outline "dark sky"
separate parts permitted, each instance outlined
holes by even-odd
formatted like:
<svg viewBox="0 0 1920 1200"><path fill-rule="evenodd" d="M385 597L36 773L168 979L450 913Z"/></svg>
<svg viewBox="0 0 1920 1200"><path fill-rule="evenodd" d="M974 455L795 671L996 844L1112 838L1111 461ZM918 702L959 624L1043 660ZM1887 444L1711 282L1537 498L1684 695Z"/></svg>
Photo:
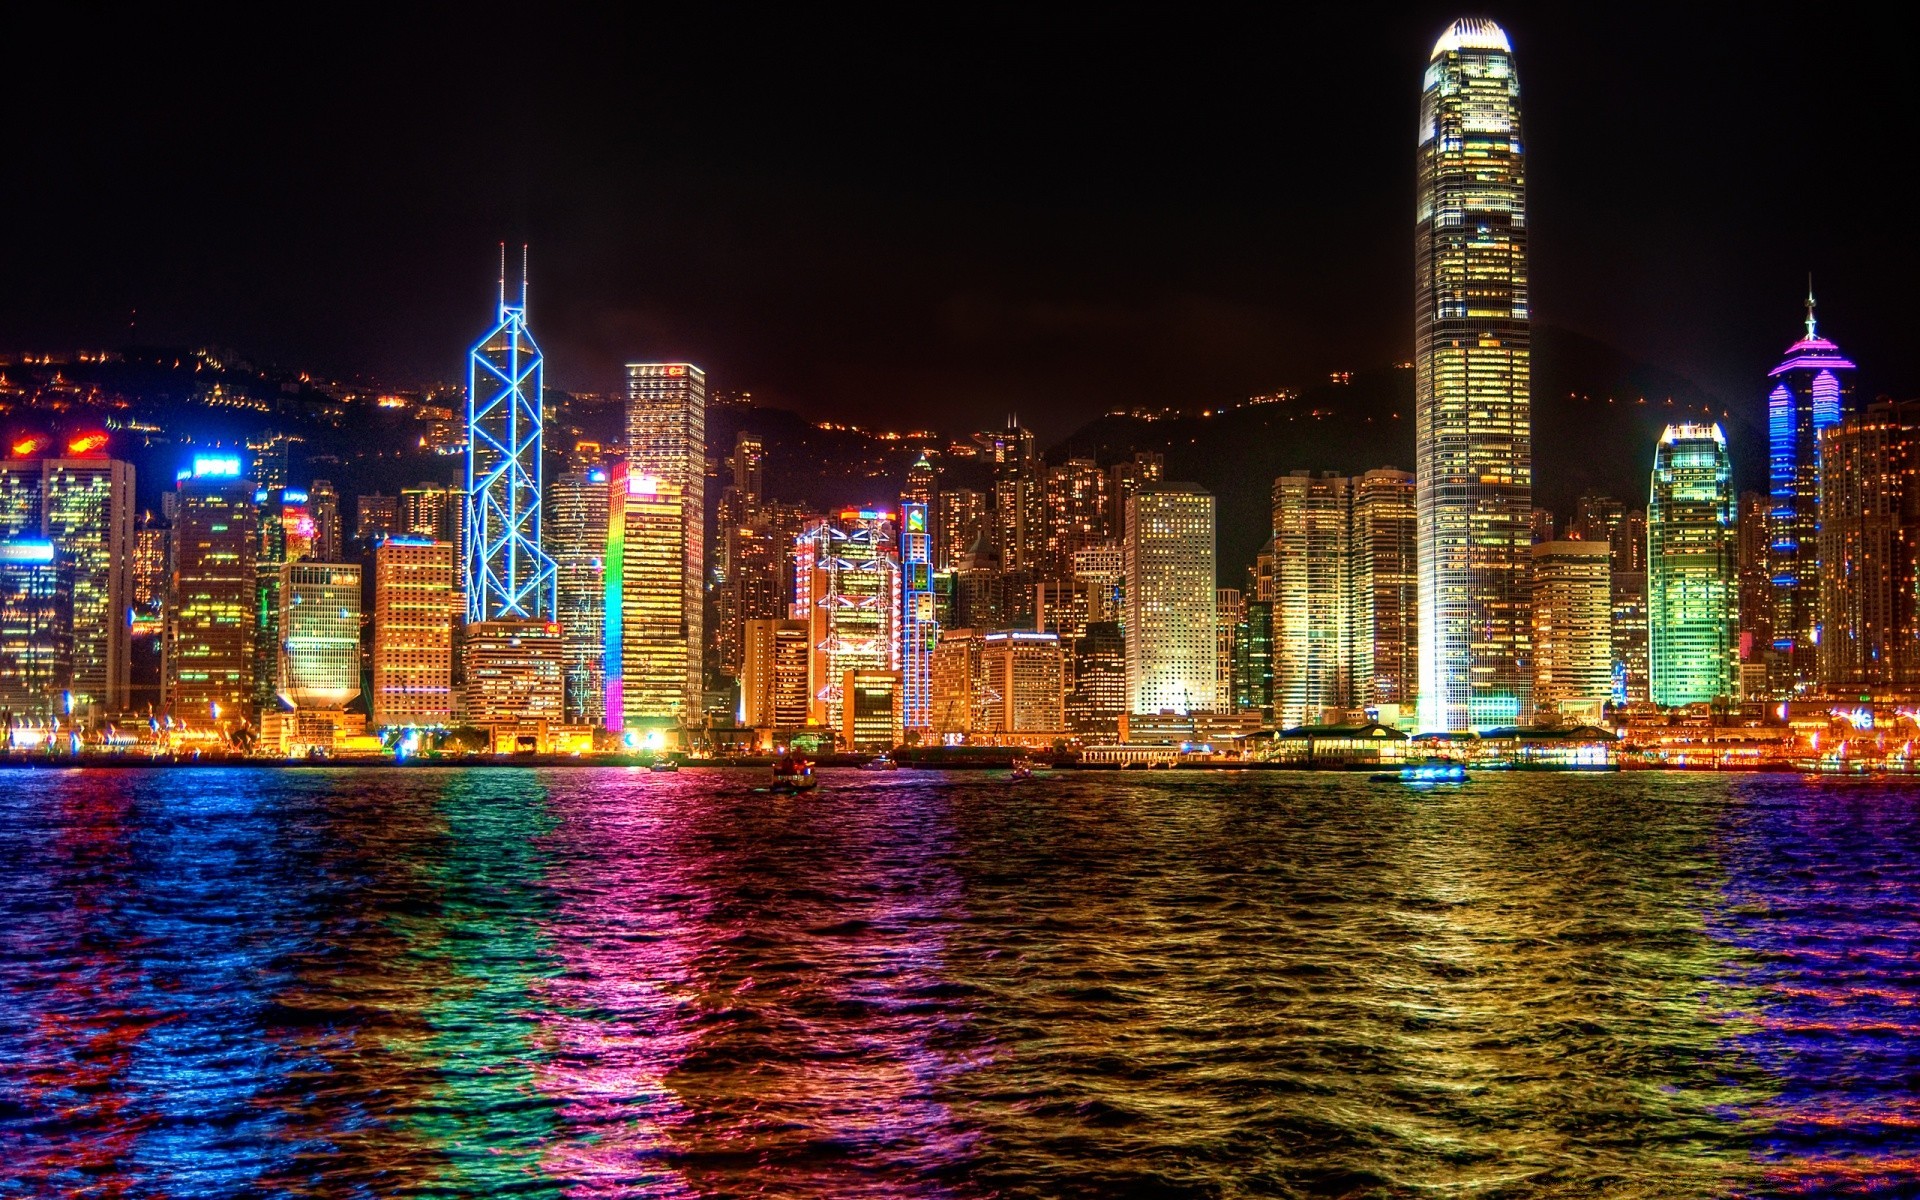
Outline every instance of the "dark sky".
<svg viewBox="0 0 1920 1200"><path fill-rule="evenodd" d="M1410 355L1413 136L1421 69L1452 8L1231 17L1189 8L1045 18L978 7L898 6L840 19L807 5L766 12L566 18L532 4L344 17L335 6L250 23L153 7L14 20L0 94L8 119L0 208L0 349L122 345L134 307L141 341L227 345L282 364L402 382L452 377L490 313L497 242L533 242L532 318L556 386L610 390L627 358L694 358L721 388L752 390L823 417L962 427L1014 410L1049 435L1117 403L1218 401ZM1826 329L1863 363L1866 392L1920 392L1920 252L1909 180L1917 129L1911 32L1804 5L1773 15L1754 9L1493 13L1515 39L1528 127L1535 315L1683 373L1732 401L1759 403L1756 381L1797 331L1805 272L1815 270Z"/></svg>

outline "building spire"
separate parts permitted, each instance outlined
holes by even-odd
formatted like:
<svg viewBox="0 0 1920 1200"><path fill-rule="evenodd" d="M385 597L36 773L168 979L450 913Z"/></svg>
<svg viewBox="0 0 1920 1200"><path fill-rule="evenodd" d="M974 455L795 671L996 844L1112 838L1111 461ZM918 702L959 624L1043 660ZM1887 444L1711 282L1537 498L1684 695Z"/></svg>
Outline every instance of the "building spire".
<svg viewBox="0 0 1920 1200"><path fill-rule="evenodd" d="M528 245L523 242L522 253L522 272L520 302L520 308L524 312L527 306L528 267Z"/></svg>
<svg viewBox="0 0 1920 1200"><path fill-rule="evenodd" d="M500 259L498 283L498 297L500 313L504 316L505 307L506 257L506 244L503 240L499 245L500 253Z"/></svg>
<svg viewBox="0 0 1920 1200"><path fill-rule="evenodd" d="M1816 339L1816 318L1815 313L1816 303L1813 288L1813 275L1809 271L1808 282L1808 291L1806 301L1806 327L1808 340Z"/></svg>

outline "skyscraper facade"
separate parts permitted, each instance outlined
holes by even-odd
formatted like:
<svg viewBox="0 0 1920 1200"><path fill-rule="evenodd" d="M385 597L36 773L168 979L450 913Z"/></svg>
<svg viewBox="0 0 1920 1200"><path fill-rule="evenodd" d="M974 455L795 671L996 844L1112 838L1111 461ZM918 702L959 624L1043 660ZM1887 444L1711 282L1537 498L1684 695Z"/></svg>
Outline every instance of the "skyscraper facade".
<svg viewBox="0 0 1920 1200"><path fill-rule="evenodd" d="M707 379L704 370L691 363L631 363L626 366L627 380L626 428L631 475L651 478L678 490L684 522L682 582L688 635L698 657L706 648L704 611L706 566L704 555ZM698 711L700 690L699 664L696 660L691 712Z"/></svg>
<svg viewBox="0 0 1920 1200"><path fill-rule="evenodd" d="M1648 512L1649 642L1650 691L1653 702L1668 706L1711 702L1735 695L1736 555L1732 474L1724 433L1719 425L1668 425L1657 447Z"/></svg>
<svg viewBox="0 0 1920 1200"><path fill-rule="evenodd" d="M1323 709L1346 707L1349 702L1350 600L1349 479L1330 473L1316 477L1304 470L1277 477L1273 484L1274 586L1273 703L1276 721L1284 728L1319 723Z"/></svg>
<svg viewBox="0 0 1920 1200"><path fill-rule="evenodd" d="M922 730L929 728L931 716L931 658L939 636L933 577L933 542L929 506L923 501L909 500L901 504L899 543L901 612L899 653L901 721L903 729Z"/></svg>
<svg viewBox="0 0 1920 1200"><path fill-rule="evenodd" d="M284 564L280 569L277 663L277 696L297 709L343 709L361 691L361 622L362 574L360 565L302 561Z"/></svg>
<svg viewBox="0 0 1920 1200"><path fill-rule="evenodd" d="M454 667L454 633L465 609L459 599L454 548L448 543L418 537L387 537L374 551L375 570L371 718L376 727L446 727L455 720Z"/></svg>
<svg viewBox="0 0 1920 1200"><path fill-rule="evenodd" d="M1379 709L1392 705L1395 715L1411 716L1418 681L1418 528L1415 479L1412 473L1381 467L1349 480L1350 503L1348 612L1349 702L1356 707ZM1276 554L1273 569L1277 575L1281 566Z"/></svg>
<svg viewBox="0 0 1920 1200"><path fill-rule="evenodd" d="M677 483L633 473L626 463L615 463L610 474L605 577L605 719L608 730L690 724L698 715L701 651L684 578L687 522L684 498Z"/></svg>
<svg viewBox="0 0 1920 1200"><path fill-rule="evenodd" d="M223 723L246 722L253 702L259 603L256 567L259 516L255 482L242 476L239 458L228 455L196 456L191 471L178 481L172 555L174 574L165 632L163 676L164 702L177 719Z"/></svg>
<svg viewBox="0 0 1920 1200"><path fill-rule="evenodd" d="M1012 418L1006 429L982 436L993 471L993 502L996 542L1004 570L1026 573L1032 579L1044 566L1048 532L1045 505L1045 465L1039 454L1034 433Z"/></svg>
<svg viewBox="0 0 1920 1200"><path fill-rule="evenodd" d="M72 683L74 664L73 571L52 542L42 538L0 539L0 711L5 713L9 727L13 718L45 719L66 712L65 695ZM10 736L10 728L0 727L0 743Z"/></svg>
<svg viewBox="0 0 1920 1200"><path fill-rule="evenodd" d="M320 562L341 562L343 550L340 498L334 483L324 479L314 479L308 489L310 511L314 526L314 545L312 557Z"/></svg>
<svg viewBox="0 0 1920 1200"><path fill-rule="evenodd" d="M1819 512L1820 682L1829 693L1838 694L1869 688L1910 688L1920 684L1920 402L1884 402L1870 405L1863 414L1822 430L1819 449Z"/></svg>
<svg viewBox="0 0 1920 1200"><path fill-rule="evenodd" d="M605 609L606 595L604 576L608 529L610 472L603 467L593 466L560 473L551 481L546 524L548 553L555 563L557 619L562 628L565 653L566 714L568 722L601 722L604 718Z"/></svg>
<svg viewBox="0 0 1920 1200"><path fill-rule="evenodd" d="M1818 336L1813 296L1808 294L1804 337L1789 347L1785 359L1769 373L1768 420L1770 512L1769 576L1773 590L1769 687L1777 697L1807 691L1819 683L1818 627L1819 622L1818 453L1820 433L1851 415L1851 380L1855 367L1831 340Z"/></svg>
<svg viewBox="0 0 1920 1200"><path fill-rule="evenodd" d="M1435 44L1424 78L1417 160L1415 350L1419 532L1419 724L1426 729L1452 731L1513 724L1530 716L1532 675L1527 591L1532 503L1529 323L1524 161L1517 76L1508 36L1490 20L1470 18L1455 21Z"/></svg>
<svg viewBox="0 0 1920 1200"><path fill-rule="evenodd" d="M891 512L849 509L809 524L795 541L795 595L791 616L810 623L812 724L838 729L843 726L842 689L849 671L895 671L901 605L898 560Z"/></svg>
<svg viewBox="0 0 1920 1200"><path fill-rule="evenodd" d="M1124 543L1128 711L1136 714L1209 712L1217 708L1215 518L1214 496L1194 485L1161 483L1141 486L1129 500Z"/></svg>
<svg viewBox="0 0 1920 1200"><path fill-rule="evenodd" d="M799 729L808 723L812 703L808 684L810 656L809 623L790 619L754 619L745 623L742 677L742 723L753 729Z"/></svg>
<svg viewBox="0 0 1920 1200"><path fill-rule="evenodd" d="M497 322L469 354L463 562L468 622L549 619L555 610L555 569L542 544L543 456L543 357L527 326L525 266L518 303L510 305L505 292L504 247Z"/></svg>
<svg viewBox="0 0 1920 1200"><path fill-rule="evenodd" d="M1614 689L1611 626L1611 548L1606 540L1545 540L1532 546L1534 689L1535 708L1543 720L1552 717L1563 723L1599 721Z"/></svg>
<svg viewBox="0 0 1920 1200"><path fill-rule="evenodd" d="M36 450L0 461L0 539L48 540L58 549L63 568L71 575L72 608L71 687L74 711L84 713L93 705L112 713L127 708L131 656L129 614L134 602L134 471L131 464L108 457L106 434L90 433L67 439L64 453L38 457L37 439L27 440Z"/></svg>

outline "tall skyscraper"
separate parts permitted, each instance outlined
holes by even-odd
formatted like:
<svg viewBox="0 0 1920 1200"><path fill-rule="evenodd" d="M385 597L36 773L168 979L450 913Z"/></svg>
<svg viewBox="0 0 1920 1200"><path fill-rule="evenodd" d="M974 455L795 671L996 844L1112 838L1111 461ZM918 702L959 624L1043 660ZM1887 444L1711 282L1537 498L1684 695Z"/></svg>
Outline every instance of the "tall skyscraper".
<svg viewBox="0 0 1920 1200"><path fill-rule="evenodd" d="M1004 570L1026 572L1031 578L1044 566L1047 538L1047 521L1045 507L1045 467L1032 431L1020 426L1015 416L1004 430L982 435L980 439L993 468L993 500L995 540Z"/></svg>
<svg viewBox="0 0 1920 1200"><path fill-rule="evenodd" d="M957 567L962 556L970 554L990 525L990 508L987 495L974 489L954 488L939 492L936 503L938 512L935 542L938 570L949 571Z"/></svg>
<svg viewBox="0 0 1920 1200"><path fill-rule="evenodd" d="M1134 713L1203 712L1217 709L1216 633L1215 505L1213 496L1195 485L1159 483L1140 487L1129 500L1125 536L1127 685L1128 710Z"/></svg>
<svg viewBox="0 0 1920 1200"><path fill-rule="evenodd" d="M527 294L524 249L519 303L507 302L503 245L497 322L469 354L463 572L468 621L547 620L555 610L555 567L542 546L543 454L543 357L527 326Z"/></svg>
<svg viewBox="0 0 1920 1200"><path fill-rule="evenodd" d="M630 472L678 489L684 519L682 585L686 593L683 605L688 621L687 634L698 656L706 646L704 615L705 583L706 373L691 363L629 363L627 367L626 429ZM699 662L696 658L690 713L698 712L700 692ZM750 472L759 464L749 462Z"/></svg>
<svg viewBox="0 0 1920 1200"><path fill-rule="evenodd" d="M315 530L315 539L312 557L319 562L342 562L343 549L340 498L332 481L314 478L308 489L309 507Z"/></svg>
<svg viewBox="0 0 1920 1200"><path fill-rule="evenodd" d="M1350 702L1357 707L1380 709L1392 705L1397 716L1412 717L1418 677L1418 530L1415 477L1410 473L1383 467L1352 478L1349 486L1351 509L1348 625ZM1279 556L1275 554L1273 572L1280 572Z"/></svg>
<svg viewBox="0 0 1920 1200"><path fill-rule="evenodd" d="M1542 719L1557 718L1561 723L1598 722L1613 691L1611 619L1611 548L1605 540L1546 540L1532 546L1534 686L1535 707Z"/></svg>
<svg viewBox="0 0 1920 1200"><path fill-rule="evenodd" d="M683 573L687 559L684 542L689 526L681 488L672 481L635 474L626 463L615 463L610 474L605 577L606 725L610 731L644 727L660 731L694 723L699 714L701 649L697 634L697 592L691 610Z"/></svg>
<svg viewBox="0 0 1920 1200"><path fill-rule="evenodd" d="M334 564L299 561L280 566L277 665L277 696L296 709L342 710L361 690L360 624L363 575L359 564Z"/></svg>
<svg viewBox="0 0 1920 1200"><path fill-rule="evenodd" d="M41 720L66 712L65 696L72 682L74 663L73 571L52 542L41 538L0 539L0 710L10 719L23 717ZM0 744L9 737L9 728L0 727Z"/></svg>
<svg viewBox="0 0 1920 1200"><path fill-rule="evenodd" d="M1856 692L1864 688L1911 688L1920 682L1920 402L1882 402L1870 405L1863 414L1827 428L1820 434L1818 536L1820 616L1820 681L1830 693Z"/></svg>
<svg viewBox="0 0 1920 1200"><path fill-rule="evenodd" d="M1818 444L1820 433L1851 415L1851 378L1856 365L1841 354L1836 344L1818 335L1811 289L1806 302L1805 336L1790 347L1784 360L1768 374L1774 385L1768 397L1769 481L1771 495L1769 573L1773 589L1770 688L1777 697L1809 690L1818 683L1819 561L1818 532Z"/></svg>
<svg viewBox="0 0 1920 1200"><path fill-rule="evenodd" d="M454 550L450 543L397 535L382 542L374 552L375 589L371 712L376 727L444 727L452 724L456 715L454 688L454 630L465 614L459 598Z"/></svg>
<svg viewBox="0 0 1920 1200"><path fill-rule="evenodd" d="M1272 659L1273 655L1273 602L1252 600L1245 602L1241 624L1235 638L1234 705L1237 710L1258 712L1269 722L1274 716Z"/></svg>
<svg viewBox="0 0 1920 1200"><path fill-rule="evenodd" d="M842 690L849 671L895 671L901 603L892 513L849 509L811 523L798 537L795 548L796 591L791 617L809 622L813 659L809 674L814 706L810 723L837 729L843 727Z"/></svg>
<svg viewBox="0 0 1920 1200"><path fill-rule="evenodd" d="M1109 474L1090 458L1074 458L1048 469L1044 510L1047 523L1047 541L1044 577L1053 580L1071 579L1074 553L1112 540Z"/></svg>
<svg viewBox="0 0 1920 1200"><path fill-rule="evenodd" d="M923 730L929 727L931 715L931 662L940 629L936 613L932 558L933 548L929 506L923 501L909 500L901 504L899 542L901 612L898 660L901 677L900 700L902 729Z"/></svg>
<svg viewBox="0 0 1920 1200"><path fill-rule="evenodd" d="M88 432L68 439L61 455L29 438L22 454L0 461L0 539L47 540L57 547L63 568L70 574L72 612L71 681L74 712L85 714L92 705L109 712L126 709L131 658L129 614L134 602L134 470L130 464L108 457L106 434Z"/></svg>
<svg viewBox="0 0 1920 1200"><path fill-rule="evenodd" d="M1320 723L1323 709L1343 709L1349 704L1350 614L1349 480L1331 473L1316 477L1304 470L1277 477L1273 484L1272 507L1275 555L1273 672L1275 720L1284 728Z"/></svg>
<svg viewBox="0 0 1920 1200"><path fill-rule="evenodd" d="M1657 446L1648 515L1650 689L1653 702L1668 706L1707 702L1734 696L1736 690L1734 493L1726 440L1720 425L1668 425Z"/></svg>
<svg viewBox="0 0 1920 1200"><path fill-rule="evenodd" d="M1157 452L1136 452L1131 460L1114 464L1110 469L1109 499L1113 507L1110 525L1115 539L1124 537L1127 505L1132 496L1142 487L1165 480L1164 456Z"/></svg>
<svg viewBox="0 0 1920 1200"><path fill-rule="evenodd" d="M1737 566L1739 582L1738 621L1739 643L1744 675L1751 666L1764 671L1766 658L1771 651L1772 589L1769 574L1769 516L1771 508L1768 496L1760 492L1743 491L1738 498L1737 528L1738 550Z"/></svg>
<svg viewBox="0 0 1920 1200"><path fill-rule="evenodd" d="M1514 724L1531 716L1530 622L1527 605L1531 513L1530 355L1524 169L1518 84L1509 38L1492 20L1468 18L1455 21L1434 45L1424 79L1417 160L1415 348L1419 530L1419 723L1424 729L1451 731Z"/></svg>
<svg viewBox="0 0 1920 1200"><path fill-rule="evenodd" d="M565 652L566 707L567 721L600 723L604 718L605 611L606 591L604 576L608 532L610 472L603 467L593 466L560 473L552 478L547 508L546 532L548 551L556 566L557 621L562 627Z"/></svg>
<svg viewBox="0 0 1920 1200"><path fill-rule="evenodd" d="M1612 582L1612 628L1615 687L1613 699L1616 703L1627 704L1649 701L1648 625L1647 516L1645 508L1626 512L1614 529L1611 541Z"/></svg>
<svg viewBox="0 0 1920 1200"><path fill-rule="evenodd" d="M253 702L259 598L256 565L259 540L255 482L243 477L238 456L213 454L196 456L191 470L178 481L172 556L174 571L165 635L163 678L164 702L176 718L199 723L211 720L222 726L247 722Z"/></svg>
<svg viewBox="0 0 1920 1200"><path fill-rule="evenodd" d="M933 658L933 730L938 734L1060 733L1066 729L1064 652L1057 635L1032 631L992 631L960 629L943 632Z"/></svg>

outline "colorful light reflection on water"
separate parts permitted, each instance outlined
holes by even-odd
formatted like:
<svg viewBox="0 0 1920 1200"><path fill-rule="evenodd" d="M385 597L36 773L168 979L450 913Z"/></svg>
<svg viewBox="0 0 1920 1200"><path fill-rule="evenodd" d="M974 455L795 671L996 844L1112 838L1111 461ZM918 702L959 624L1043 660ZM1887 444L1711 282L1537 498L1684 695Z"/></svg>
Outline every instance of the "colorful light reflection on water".
<svg viewBox="0 0 1920 1200"><path fill-rule="evenodd" d="M1326 775L1067 775L1013 789L983 775L836 774L814 795L781 800L723 772L427 770L0 773L0 1195L423 1196L1580 1195L1904 1194L1919 1188L1920 791L1895 786L1678 776L1516 777L1437 796Z"/></svg>

